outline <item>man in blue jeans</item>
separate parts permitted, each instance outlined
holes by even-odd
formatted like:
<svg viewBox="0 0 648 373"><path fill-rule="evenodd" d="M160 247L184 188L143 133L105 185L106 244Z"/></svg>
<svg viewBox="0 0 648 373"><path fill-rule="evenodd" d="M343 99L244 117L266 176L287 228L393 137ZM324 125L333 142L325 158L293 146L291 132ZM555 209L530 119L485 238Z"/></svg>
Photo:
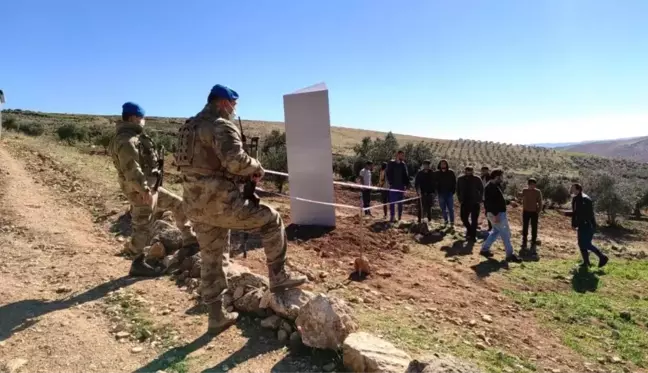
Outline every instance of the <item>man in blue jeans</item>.
<svg viewBox="0 0 648 373"><path fill-rule="evenodd" d="M436 187L438 196L439 204L444 220L444 224L454 226L455 215L454 214L454 195L456 191L456 175L449 167L447 160L442 159L438 164L435 174Z"/></svg>
<svg viewBox="0 0 648 373"><path fill-rule="evenodd" d="M399 191L389 191L389 202L393 202L402 201L404 198L404 192L410 185L410 181L407 167L404 161L405 156L403 151L399 150L396 155L396 158L388 163L386 171L386 176L390 189ZM390 204L390 222L395 222L395 204ZM398 220L401 220L403 209L403 202L398 203Z"/></svg>
<svg viewBox="0 0 648 373"><path fill-rule="evenodd" d="M507 262L520 262L520 259L515 255L511 241L511 234L506 211L507 204L501 189L501 184L503 180L503 170L496 169L491 172L491 179L486 185L484 192L484 201L487 217L492 224L492 228L487 239L483 243L480 254L486 258L490 258L494 255L490 251L492 244L496 241L498 237L501 237L505 247Z"/></svg>
<svg viewBox="0 0 648 373"><path fill-rule="evenodd" d="M576 183L571 186L572 202L572 227L577 230L578 245L583 259L582 267L587 269L590 265L589 252L593 252L599 259L598 267L604 267L610 259L605 255L596 247L591 243L597 226L594 211L593 202L589 196L583 193L581 184Z"/></svg>

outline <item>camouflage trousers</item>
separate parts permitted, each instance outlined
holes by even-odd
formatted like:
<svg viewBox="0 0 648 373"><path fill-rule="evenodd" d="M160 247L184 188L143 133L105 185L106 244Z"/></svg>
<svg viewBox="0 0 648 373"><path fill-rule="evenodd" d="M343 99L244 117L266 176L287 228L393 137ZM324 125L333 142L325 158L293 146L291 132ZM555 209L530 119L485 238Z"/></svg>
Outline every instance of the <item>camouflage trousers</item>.
<svg viewBox="0 0 648 373"><path fill-rule="evenodd" d="M131 241L131 249L134 254L141 253L151 237L151 227L155 213L161 211L172 211L176 224L183 236L183 245L189 245L197 242L195 235L189 222L183 210L182 202L182 198L163 188L159 188L153 199L152 204L144 204L137 198L131 196L130 200L132 208L131 215L132 230Z"/></svg>
<svg viewBox="0 0 648 373"><path fill-rule="evenodd" d="M278 212L269 206L262 203L255 206L244 199L237 185L228 180L220 179L213 179L193 181L186 181L192 179L185 179L183 200L186 214L193 222L200 248L202 261L201 270L201 295L204 303L209 304L221 300L223 294L227 289L227 280L225 271L226 261L231 229L260 233L268 266L274 265L285 262L286 257L287 243L283 221Z"/></svg>

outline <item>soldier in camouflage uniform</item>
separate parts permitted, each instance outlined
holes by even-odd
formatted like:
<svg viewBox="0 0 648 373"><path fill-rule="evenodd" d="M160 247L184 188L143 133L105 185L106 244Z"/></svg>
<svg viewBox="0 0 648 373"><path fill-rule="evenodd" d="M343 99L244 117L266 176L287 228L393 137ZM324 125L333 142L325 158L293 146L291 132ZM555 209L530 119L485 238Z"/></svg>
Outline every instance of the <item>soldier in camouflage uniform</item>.
<svg viewBox="0 0 648 373"><path fill-rule="evenodd" d="M197 244L197 240L185 215L182 208L182 198L160 187L157 191L153 190L161 170L158 170L158 154L153 141L143 131L145 122L143 109L137 104L127 102L122 107L122 120L117 122L115 135L109 144L109 148L114 165L117 170L119 183L123 192L131 203L132 231L131 241L126 243L126 252L133 255L141 254L148 241L153 213L157 210L171 210L176 221L176 225L183 232L183 246Z"/></svg>
<svg viewBox="0 0 648 373"><path fill-rule="evenodd" d="M176 155L176 162L183 176L183 201L186 213L193 223L201 251L202 262L201 283L201 293L203 301L209 308L209 331L219 333L235 323L239 314L223 310L222 295L228 289L222 251L229 247L230 229L260 232L265 252L269 272L270 290L276 292L302 285L308 280L304 277L291 274L285 268L287 244L283 220L276 210L262 203L257 205L243 197L239 184L251 178L258 182L265 172L259 162L244 151L241 131L232 121L238 96L237 92L217 84L211 90L207 104L201 112L180 128Z"/></svg>

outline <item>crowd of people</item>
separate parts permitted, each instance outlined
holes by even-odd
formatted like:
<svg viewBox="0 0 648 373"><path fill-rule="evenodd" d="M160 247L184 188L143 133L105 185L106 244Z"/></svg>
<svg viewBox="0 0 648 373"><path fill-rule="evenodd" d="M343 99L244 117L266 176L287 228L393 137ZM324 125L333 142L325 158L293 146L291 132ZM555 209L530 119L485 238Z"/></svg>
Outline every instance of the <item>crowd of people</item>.
<svg viewBox="0 0 648 373"><path fill-rule="evenodd" d="M466 240L470 242L477 242L480 212L483 206L488 226L488 235L482 243L480 254L487 258L493 257L491 247L498 238L503 241L507 262L518 262L522 261L515 253L511 239L511 232L507 214L507 206L511 203L505 198L503 190L504 172L500 169L491 170L484 165L479 176L475 174L473 167L467 166L458 178L446 159L442 159L438 163L435 171L431 167L431 161L425 160L414 178L414 188L418 197L418 223L433 221L432 210L434 202L438 201L444 225L454 230L455 222L455 195L459 203L459 216L464 227ZM394 222L402 219L404 192L411 187L411 180L405 160L404 151L398 151L394 159L381 164L377 186L381 188L381 202L383 206L383 218L387 221L389 209L389 222ZM582 266L590 266L589 252L593 252L599 259L599 267L604 266L609 259L592 244L596 223L592 199L583 193L581 184L574 183L571 188L572 198L572 225L578 232L578 243L583 259ZM535 178L528 178L526 187L521 191L522 207L522 241L519 256L537 258L539 216L543 209L543 197ZM367 161L359 174L358 182L365 186L372 186L373 161ZM362 192L362 205L366 215L372 215L370 210L372 189L366 187ZM529 226L531 231L531 239L529 243Z"/></svg>

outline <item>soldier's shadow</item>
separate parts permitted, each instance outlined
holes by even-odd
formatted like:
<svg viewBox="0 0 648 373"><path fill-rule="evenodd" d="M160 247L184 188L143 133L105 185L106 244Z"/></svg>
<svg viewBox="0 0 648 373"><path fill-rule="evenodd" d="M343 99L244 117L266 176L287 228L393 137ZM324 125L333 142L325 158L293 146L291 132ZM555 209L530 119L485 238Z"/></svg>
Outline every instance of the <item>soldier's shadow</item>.
<svg viewBox="0 0 648 373"><path fill-rule="evenodd" d="M116 220L111 223L110 228L110 232L118 235L126 237L130 237L132 233L132 225L131 227L132 218L130 210L128 210L117 218Z"/></svg>
<svg viewBox="0 0 648 373"><path fill-rule="evenodd" d="M276 339L274 332L262 328L250 318L243 316L238 320L237 324L232 328L238 328L241 332L242 336L248 338L247 342L239 349L213 367L204 370L203 372L221 372L232 369L237 365L261 355L281 349L284 345ZM209 333L205 333L193 341L185 345L168 350L146 365L138 369L134 373L140 373L160 371L171 371L174 365L184 360L192 353L207 345L214 339L216 347L227 345L226 341L217 341L227 337L223 336L215 336Z"/></svg>
<svg viewBox="0 0 648 373"><path fill-rule="evenodd" d="M37 323L39 317L48 313L68 308L80 304L93 301L103 297L110 292L130 285L142 279L124 276L97 286L73 297L62 300L49 301L32 299L24 300L0 306L0 341L7 339L17 332L24 330Z"/></svg>

